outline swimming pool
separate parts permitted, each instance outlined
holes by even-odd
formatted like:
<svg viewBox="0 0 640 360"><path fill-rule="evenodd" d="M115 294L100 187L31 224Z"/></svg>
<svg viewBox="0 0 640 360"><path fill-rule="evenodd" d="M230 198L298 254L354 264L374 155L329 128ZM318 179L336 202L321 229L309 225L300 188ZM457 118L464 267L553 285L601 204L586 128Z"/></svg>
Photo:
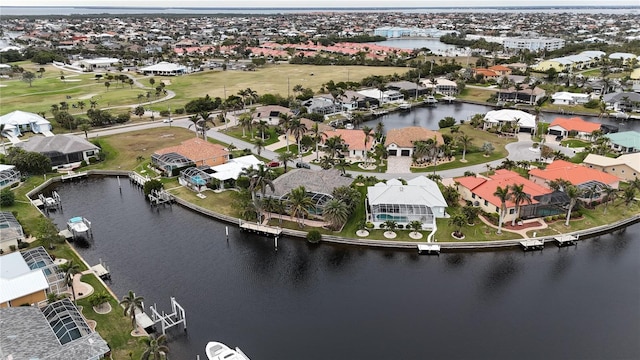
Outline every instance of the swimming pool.
<svg viewBox="0 0 640 360"><path fill-rule="evenodd" d="M376 214L376 219L380 221L385 221L389 220L399 222L407 222L407 217L405 216L397 216L386 214L378 214L377 216Z"/></svg>

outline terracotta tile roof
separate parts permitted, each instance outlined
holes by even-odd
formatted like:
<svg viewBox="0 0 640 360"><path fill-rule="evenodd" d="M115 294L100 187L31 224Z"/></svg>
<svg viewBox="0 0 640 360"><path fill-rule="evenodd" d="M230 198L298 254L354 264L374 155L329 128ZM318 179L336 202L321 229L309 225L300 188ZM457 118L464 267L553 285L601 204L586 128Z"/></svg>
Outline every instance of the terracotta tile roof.
<svg viewBox="0 0 640 360"><path fill-rule="evenodd" d="M210 143L200 138L193 138L183 142L179 145L169 147L156 151L156 153L161 155L167 153L174 152L184 156L193 161L198 165L208 165L212 166L224 163L228 158L228 152L222 145Z"/></svg>
<svg viewBox="0 0 640 360"><path fill-rule="evenodd" d="M326 132L327 138L337 136L341 136L345 143L349 146L349 150L365 150L364 142L365 138L364 132L359 129L337 129ZM366 150L369 151L372 149L373 145L373 132L371 136L368 141Z"/></svg>
<svg viewBox="0 0 640 360"><path fill-rule="evenodd" d="M493 205L500 207L501 201L493 194L498 187L509 187L513 185L524 185L523 191L530 196L533 205L538 202L532 197L551 193L552 191L527 179L512 171L501 169L487 179L472 177L455 178L455 181L467 188L483 200L486 200ZM511 201L506 201L506 207L514 207L515 203Z"/></svg>
<svg viewBox="0 0 640 360"><path fill-rule="evenodd" d="M386 133L385 148L391 144L395 144L399 147L406 148L410 148L414 146L413 143L417 141L421 141L436 138L438 144L443 146L444 142L442 135L439 132L420 127L405 127L407 128L391 129Z"/></svg>
<svg viewBox="0 0 640 360"><path fill-rule="evenodd" d="M568 131L574 130L579 132L590 133L601 128L601 124L597 123L588 122L579 117L567 118L557 117L550 125L550 127L559 126Z"/></svg>
<svg viewBox="0 0 640 360"><path fill-rule="evenodd" d="M512 70L511 68L500 65L496 65L488 68L489 70L503 72L511 72Z"/></svg>
<svg viewBox="0 0 640 360"><path fill-rule="evenodd" d="M530 170L529 174L543 179L547 181L552 181L558 179L566 180L575 185L582 184L594 180L609 185L614 184L620 180L615 176L595 169L580 165L575 164L562 160L556 160L543 169L534 169Z"/></svg>
<svg viewBox="0 0 640 360"><path fill-rule="evenodd" d="M478 68L477 68L473 70L475 74L480 74L485 76L486 77L497 77L498 75L496 72L488 69Z"/></svg>

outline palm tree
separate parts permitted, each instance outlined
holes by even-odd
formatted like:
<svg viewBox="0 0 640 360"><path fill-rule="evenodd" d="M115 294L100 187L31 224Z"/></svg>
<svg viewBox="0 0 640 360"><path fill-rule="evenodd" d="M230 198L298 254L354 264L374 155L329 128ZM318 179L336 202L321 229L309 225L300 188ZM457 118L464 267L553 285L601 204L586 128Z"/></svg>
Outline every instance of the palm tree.
<svg viewBox="0 0 640 360"><path fill-rule="evenodd" d="M242 137L246 137L245 130L247 130L251 132L253 119L249 113L244 113L239 116L238 121L241 127L243 132Z"/></svg>
<svg viewBox="0 0 640 360"><path fill-rule="evenodd" d="M300 121L300 119L295 119L291 121L290 130L292 134L296 140L298 148L298 156L300 157L302 156L301 141L301 140L303 136L307 131L308 130L305 124Z"/></svg>
<svg viewBox="0 0 640 360"><path fill-rule="evenodd" d="M386 220L383 224L386 229L391 232L395 232L394 231L397 227L397 222L392 220Z"/></svg>
<svg viewBox="0 0 640 360"><path fill-rule="evenodd" d="M261 134L261 138L264 143L265 138L264 135L266 129L268 132L269 127L268 122L264 120L259 120L256 127L259 132L260 130Z"/></svg>
<svg viewBox="0 0 640 360"><path fill-rule="evenodd" d="M284 166L284 171L286 174L288 166L288 162L292 161L295 157L292 153L287 151L278 155L278 159Z"/></svg>
<svg viewBox="0 0 640 360"><path fill-rule="evenodd" d="M6 154L6 149L4 141L4 137L6 136L5 131L6 133L6 124L2 123L0 123L0 140L2 144L3 152L3 154Z"/></svg>
<svg viewBox="0 0 640 360"><path fill-rule="evenodd" d="M319 164L322 169L326 170L332 168L334 164L334 159L332 158L328 155L324 155L323 157L319 159Z"/></svg>
<svg viewBox="0 0 640 360"><path fill-rule="evenodd" d="M516 209L516 216L512 220L512 226L515 226L516 217L520 217L520 210L521 206L519 205L523 202L526 202L530 204L532 201L529 195L524 192L524 184L515 184L511 186L511 198L515 205Z"/></svg>
<svg viewBox="0 0 640 360"><path fill-rule="evenodd" d="M572 210L576 204L578 200L578 199L582 194L582 190L577 187L573 185L568 185L564 191L566 195L567 195L569 199L569 203L568 208L566 219L565 226L569 226L569 223L571 215Z"/></svg>
<svg viewBox="0 0 640 360"><path fill-rule="evenodd" d="M312 137L315 143L316 161L320 160L319 159L319 152L318 150L320 142L327 136L325 132L320 131L318 122L314 122L311 129Z"/></svg>
<svg viewBox="0 0 640 360"><path fill-rule="evenodd" d="M339 168L341 171L342 175L345 175L346 173L346 168L349 167L350 164L345 159L341 158L334 163L334 167Z"/></svg>
<svg viewBox="0 0 640 360"><path fill-rule="evenodd" d="M259 164L257 168L251 167L245 170L244 172L250 179L250 184L249 189L252 195L252 199L258 212L258 218L261 219L261 209L255 195L259 190L261 194L261 199L265 198L267 188L271 189L271 193L275 191L275 188L273 182L274 175L271 168L266 167L262 164Z"/></svg>
<svg viewBox="0 0 640 360"><path fill-rule="evenodd" d="M293 189L292 189L289 195L288 199L288 203L290 210L290 215L298 219L298 223L301 228L304 226L304 217L309 214L309 208L313 206L314 204L311 198L307 194L306 190L303 185Z"/></svg>
<svg viewBox="0 0 640 360"><path fill-rule="evenodd" d="M366 165L368 161L367 157L368 149L367 145L368 145L369 140L373 138L373 129L368 126L363 126L362 130L365 136L364 141L364 160Z"/></svg>
<svg viewBox="0 0 640 360"><path fill-rule="evenodd" d="M330 223L330 227L334 230L339 229L347 220L349 216L349 211L348 207L346 203L338 199L331 199L325 203L323 210L323 215L324 219Z"/></svg>
<svg viewBox="0 0 640 360"><path fill-rule="evenodd" d="M67 286L71 287L72 296L74 303L76 299L75 294L74 286L73 284L75 275L80 273L80 266L72 260L70 260L66 263L61 265L60 269L64 274L65 282Z"/></svg>
<svg viewBox="0 0 640 360"><path fill-rule="evenodd" d="M343 151L345 145L344 141L340 135L336 136L333 136L326 139L324 144L325 150L331 160L333 160L337 155Z"/></svg>
<svg viewBox="0 0 640 360"><path fill-rule="evenodd" d="M197 125L198 127L198 122L200 119L198 114L194 114L189 117L189 120L193 123L189 125L188 128L191 128L193 125L195 132L197 138L198 136L198 130Z"/></svg>
<svg viewBox="0 0 640 360"><path fill-rule="evenodd" d="M635 192L636 188L632 186L629 186L624 190L623 195L624 202L627 207L635 200Z"/></svg>
<svg viewBox="0 0 640 360"><path fill-rule="evenodd" d="M265 149L265 141L262 139L256 139L254 142L254 148L259 156L261 155L261 151Z"/></svg>
<svg viewBox="0 0 640 360"><path fill-rule="evenodd" d="M419 220L414 220L409 223L407 227L411 229L414 233L418 233L421 229L422 231L422 222L418 221Z"/></svg>
<svg viewBox="0 0 640 360"><path fill-rule="evenodd" d="M510 198L511 194L509 192L509 187L505 186L504 188L498 186L496 190L493 195L497 197L501 202L499 217L499 224L497 233L500 234L502 233L502 226L504 218L506 211L506 203Z"/></svg>
<svg viewBox="0 0 640 360"><path fill-rule="evenodd" d="M460 161L466 161L465 156L466 156L466 152L469 146L471 145L473 138L463 133L463 134L458 137L458 141L463 148L462 160Z"/></svg>
<svg viewBox="0 0 640 360"><path fill-rule="evenodd" d="M606 215L607 207L609 202L614 202L617 195L617 190L613 188L610 186L606 186L603 190L604 195L603 199L604 205L604 212Z"/></svg>
<svg viewBox="0 0 640 360"><path fill-rule="evenodd" d="M167 340L166 335L163 334L158 336L152 333L148 337L144 339L145 349L141 357L141 360L164 360L168 358L167 355L169 352L169 348L167 345Z"/></svg>
<svg viewBox="0 0 640 360"><path fill-rule="evenodd" d="M131 324L133 329L137 334L136 315L136 310L144 311L143 302L143 297L139 296L136 296L134 292L130 290L127 295L125 295L119 303L121 305L124 307L124 316L129 316L131 320Z"/></svg>
<svg viewBox="0 0 640 360"><path fill-rule="evenodd" d="M380 142L382 141L382 137L384 136L384 124L380 121L379 121L376 126L375 131L375 136L377 141Z"/></svg>
<svg viewBox="0 0 640 360"><path fill-rule="evenodd" d="M288 136L290 128L291 123L294 118L292 115L285 113L280 113L279 117L280 117L279 125L281 126L284 131L285 135L286 145L286 151L289 152L289 138Z"/></svg>
<svg viewBox="0 0 640 360"><path fill-rule="evenodd" d="M465 215L458 213L454 214L453 214L449 220L449 224L455 228L455 229L453 236L457 238L461 238L465 235L461 232L462 227L467 223L467 219Z"/></svg>

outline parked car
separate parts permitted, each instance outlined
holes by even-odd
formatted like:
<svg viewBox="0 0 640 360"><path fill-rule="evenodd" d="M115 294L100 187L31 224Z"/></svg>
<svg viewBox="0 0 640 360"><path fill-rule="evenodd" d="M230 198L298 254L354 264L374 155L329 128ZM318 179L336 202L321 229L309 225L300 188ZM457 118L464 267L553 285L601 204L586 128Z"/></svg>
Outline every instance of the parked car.
<svg viewBox="0 0 640 360"><path fill-rule="evenodd" d="M267 166L271 168L279 167L280 166L280 162L276 161L272 161L268 163Z"/></svg>
<svg viewBox="0 0 640 360"><path fill-rule="evenodd" d="M174 121L170 118L165 118L167 119L163 119L163 123L170 123Z"/></svg>
<svg viewBox="0 0 640 360"><path fill-rule="evenodd" d="M297 168L301 168L310 169L310 165L307 163L301 162L297 162L296 165Z"/></svg>
<svg viewBox="0 0 640 360"><path fill-rule="evenodd" d="M555 141L559 142L563 140L563 136L561 135L557 135L555 139Z"/></svg>

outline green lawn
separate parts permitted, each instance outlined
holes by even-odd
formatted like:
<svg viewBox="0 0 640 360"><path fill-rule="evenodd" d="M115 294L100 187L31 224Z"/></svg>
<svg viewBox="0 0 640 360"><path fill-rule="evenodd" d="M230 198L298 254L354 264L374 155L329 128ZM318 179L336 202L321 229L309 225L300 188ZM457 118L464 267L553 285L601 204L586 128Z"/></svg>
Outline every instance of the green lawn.
<svg viewBox="0 0 640 360"><path fill-rule="evenodd" d="M505 231L501 234L497 234L497 229L491 227L483 223L479 219L474 226L465 225L461 230L465 237L463 240L457 240L450 235L456 230L449 223L449 219L436 219L437 229L435 236L435 240L439 242L476 242L481 241L504 240L522 238L518 234Z"/></svg>
<svg viewBox="0 0 640 360"><path fill-rule="evenodd" d="M567 139L561 141L561 145L566 147L567 146L571 148L580 148L587 147L591 145L590 143L585 141L574 139Z"/></svg>
<svg viewBox="0 0 640 360"><path fill-rule="evenodd" d="M222 131L225 134L246 142L253 143L258 139L261 139L262 133L254 128L253 131L253 138L251 137L251 133L245 129L243 138L243 129L239 126L235 126ZM275 127L269 127L269 131L264 133L265 139L265 146L267 146L277 142L279 136L276 131Z"/></svg>

